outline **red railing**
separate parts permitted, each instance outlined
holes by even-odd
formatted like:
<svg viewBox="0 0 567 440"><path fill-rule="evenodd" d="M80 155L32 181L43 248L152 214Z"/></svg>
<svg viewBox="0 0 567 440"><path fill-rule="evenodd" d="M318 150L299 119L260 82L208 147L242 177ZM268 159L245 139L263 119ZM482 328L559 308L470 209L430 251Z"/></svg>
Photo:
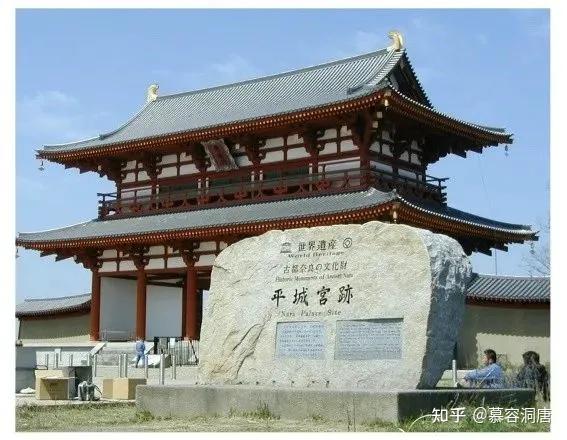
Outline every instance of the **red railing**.
<svg viewBox="0 0 567 440"><path fill-rule="evenodd" d="M372 186L387 191L395 189L401 194L406 194L443 203L445 198L443 182L447 179L439 179L417 173L415 178L378 170L364 171L360 169L350 169L297 176L287 176L283 174L276 178L251 181L249 174L236 176L230 184L216 186L214 179L209 180L207 187L198 188L197 181L187 183L193 187L182 190L159 192L159 186L156 193L152 194L152 187L146 187L123 190L120 197L115 193L99 193L99 218L105 218L111 216L130 216L196 209L238 203L249 203L293 197L315 195L312 193L327 193L351 191Z"/></svg>

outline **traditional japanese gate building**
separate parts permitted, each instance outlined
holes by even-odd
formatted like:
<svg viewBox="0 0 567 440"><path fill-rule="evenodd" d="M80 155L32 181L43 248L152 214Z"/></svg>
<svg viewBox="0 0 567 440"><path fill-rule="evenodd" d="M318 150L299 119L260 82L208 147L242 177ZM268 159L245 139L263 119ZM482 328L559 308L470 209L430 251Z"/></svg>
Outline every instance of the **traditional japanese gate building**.
<svg viewBox="0 0 567 440"><path fill-rule="evenodd" d="M504 130L466 122L438 111L432 105L415 74L398 33L392 33L393 45L383 50L307 68L228 85L158 97L156 84L149 87L146 105L126 123L115 130L90 139L62 145L43 146L36 156L83 172L92 171L115 182L117 192L99 195L98 218L84 223L49 231L18 234L17 245L40 251L42 256L55 255L57 260L73 258L92 271L91 339L182 335L189 339L199 339L201 314L201 291L207 288L214 258L223 248L240 239L270 230L378 220L404 223L446 234L458 240L468 254L475 252L491 253L491 248L506 250L508 244L538 239L530 227L483 218L446 206L445 179L428 176L428 166L450 153L465 157L471 151L481 154L485 147L512 144L512 137ZM314 249L324 244L308 243Z"/></svg>

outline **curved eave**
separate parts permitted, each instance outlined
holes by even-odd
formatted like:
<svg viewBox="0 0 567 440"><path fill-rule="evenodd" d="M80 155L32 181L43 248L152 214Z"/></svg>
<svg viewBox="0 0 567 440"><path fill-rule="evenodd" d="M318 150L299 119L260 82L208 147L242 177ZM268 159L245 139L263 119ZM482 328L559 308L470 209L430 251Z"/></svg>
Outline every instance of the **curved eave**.
<svg viewBox="0 0 567 440"><path fill-rule="evenodd" d="M19 319L26 318L32 318L53 317L64 316L72 314L89 313L91 305L91 300L89 299L84 303L73 306L34 311L32 312L16 312L15 316Z"/></svg>
<svg viewBox="0 0 567 440"><path fill-rule="evenodd" d="M105 156L136 151L159 146L178 144L184 142L201 141L245 133L252 131L263 130L293 124L302 123L316 119L336 116L364 109L377 104L382 96L380 92L373 91L363 96L345 100L322 106L309 108L291 112L211 126L193 130L111 144L107 144L91 148L82 148L74 150L54 151L45 149L37 151L37 157L58 162L63 162L69 160Z"/></svg>
<svg viewBox="0 0 567 440"><path fill-rule="evenodd" d="M497 306L504 307L525 306L546 307L550 306L550 299L543 299L539 300L533 299L508 299L498 298L487 296L467 296L466 303L470 305L487 306Z"/></svg>
<svg viewBox="0 0 567 440"><path fill-rule="evenodd" d="M538 241L537 232L531 230L528 226L522 225L516 225L508 227L490 226L477 222L459 219L421 207L406 200L403 197L397 196L401 203L400 210L403 218L430 225L437 225L444 230L463 235L470 235L470 231L476 231L478 236L486 238L493 238L507 242L511 242Z"/></svg>
<svg viewBox="0 0 567 440"><path fill-rule="evenodd" d="M384 97L382 101L382 105L406 116L419 121L454 132L462 136L478 140L485 144L513 144L512 133L507 133L502 129L490 129L483 126L458 119L428 107L404 95L393 88L389 87L383 93Z"/></svg>
<svg viewBox="0 0 567 440"><path fill-rule="evenodd" d="M512 134L493 131L477 125L456 119L428 107L401 94L391 87L384 89L378 88L363 96L326 105L287 113L240 121L188 131L147 138L133 140L89 148L80 148L75 150L55 151L45 149L37 151L37 158L63 163L73 160L106 156L111 156L122 153L128 153L145 149L173 145L185 142L202 141L285 126L291 124L299 124L314 120L343 115L357 111L378 106L385 107L385 98L389 107L412 118L443 130L447 130L466 137L475 139L482 144L512 143Z"/></svg>
<svg viewBox="0 0 567 440"><path fill-rule="evenodd" d="M43 251L58 249L102 248L143 243L147 245L159 244L168 241L195 239L208 239L219 236L240 235L258 235L272 229L289 229L346 223L356 223L387 218L391 219L393 210L397 212L399 222L409 224L458 236L478 238L501 243L521 243L528 240L537 240L536 233L531 231L489 227L457 219L455 219L417 208L400 197L382 204L354 210L296 218L290 218L188 229L182 229L107 236L88 237L70 240L59 240L39 241L16 239L16 246Z"/></svg>

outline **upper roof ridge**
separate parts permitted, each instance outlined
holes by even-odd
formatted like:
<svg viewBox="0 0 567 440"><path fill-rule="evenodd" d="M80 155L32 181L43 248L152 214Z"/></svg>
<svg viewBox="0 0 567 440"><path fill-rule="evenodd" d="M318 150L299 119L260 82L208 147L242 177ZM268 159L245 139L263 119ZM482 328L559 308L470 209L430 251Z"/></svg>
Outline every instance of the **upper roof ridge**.
<svg viewBox="0 0 567 440"><path fill-rule="evenodd" d="M85 294L69 295L65 296L55 297L33 298L25 298L24 301L25 302L48 301L63 300L72 298L89 297L91 296L91 293L87 293Z"/></svg>
<svg viewBox="0 0 567 440"><path fill-rule="evenodd" d="M389 52L396 53L393 51L389 51L385 48L379 50L365 53L345 58L335 59L335 60L309 66L296 69L293 69L269 75L253 77L245 80L208 87L181 92L158 96L156 100L157 101L200 93L243 85L263 81L271 80L280 77L290 76L292 75L330 67L362 59L384 54ZM398 53L405 52L404 48Z"/></svg>

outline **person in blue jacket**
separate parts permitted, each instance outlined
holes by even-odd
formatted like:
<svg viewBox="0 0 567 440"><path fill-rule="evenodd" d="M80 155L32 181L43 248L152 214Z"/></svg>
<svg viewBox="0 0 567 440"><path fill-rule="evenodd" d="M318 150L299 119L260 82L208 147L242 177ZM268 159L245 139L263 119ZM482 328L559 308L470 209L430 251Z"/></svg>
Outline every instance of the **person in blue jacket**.
<svg viewBox="0 0 567 440"><path fill-rule="evenodd" d="M477 369L469 372L464 376L465 386L473 388L504 388L504 376L502 368L497 362L497 356L495 351L491 349L484 350L484 368Z"/></svg>
<svg viewBox="0 0 567 440"><path fill-rule="evenodd" d="M136 352L136 361L135 365L137 369L140 359L142 359L142 366L144 366L145 360L144 353L145 355L145 345L144 341L140 338L138 338L136 342L135 348Z"/></svg>

